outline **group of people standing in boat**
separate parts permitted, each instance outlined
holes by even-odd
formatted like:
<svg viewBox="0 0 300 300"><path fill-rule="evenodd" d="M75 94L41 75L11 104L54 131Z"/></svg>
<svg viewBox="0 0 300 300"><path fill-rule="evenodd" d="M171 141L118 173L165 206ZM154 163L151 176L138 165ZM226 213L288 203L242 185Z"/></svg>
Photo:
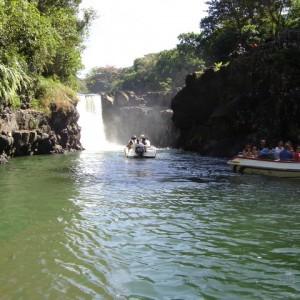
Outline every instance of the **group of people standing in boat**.
<svg viewBox="0 0 300 300"><path fill-rule="evenodd" d="M242 155L245 157L257 158L266 159L276 160L293 161L300 161L300 146L293 146L293 142L289 141L284 142L280 140L276 147L267 144L265 139L261 139L259 142L259 146L252 145L248 143L243 150Z"/></svg>

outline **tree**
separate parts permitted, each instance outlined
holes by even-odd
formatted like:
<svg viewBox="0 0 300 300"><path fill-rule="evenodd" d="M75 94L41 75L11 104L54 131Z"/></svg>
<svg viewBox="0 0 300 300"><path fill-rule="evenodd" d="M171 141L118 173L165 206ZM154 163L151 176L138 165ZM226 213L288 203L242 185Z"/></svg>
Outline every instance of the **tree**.
<svg viewBox="0 0 300 300"><path fill-rule="evenodd" d="M292 0L291 8L287 16L287 21L286 23L288 28L295 29L300 29L300 1L298 0L294 0L293 2Z"/></svg>
<svg viewBox="0 0 300 300"><path fill-rule="evenodd" d="M286 16L290 8L291 8L292 2L291 0L263 0L262 3L263 3L259 8L259 14L269 27L269 32L271 36L271 37L276 38L280 32L284 29L286 29Z"/></svg>
<svg viewBox="0 0 300 300"><path fill-rule="evenodd" d="M121 78L122 69L114 66L107 66L105 67L98 67L94 68L86 75L85 79L86 85L89 91L94 93L109 92L111 91L111 87L113 83Z"/></svg>
<svg viewBox="0 0 300 300"><path fill-rule="evenodd" d="M51 22L45 17L41 16L35 5L29 4L25 1L15 0L4 1L1 10L2 17L1 22L1 40L2 44L0 58L3 63L9 65L16 60L22 60L26 62L29 71L33 73L40 73L44 69L45 65L51 58L55 52L55 32L51 26Z"/></svg>
<svg viewBox="0 0 300 300"><path fill-rule="evenodd" d="M166 50L159 53L158 58L156 65L157 73L159 74L158 79L161 82L165 82L166 78L169 83L171 82L170 89L183 86L187 75L194 72L204 70L204 61L198 57L196 53L191 51L187 52L179 48L175 48L177 49Z"/></svg>
<svg viewBox="0 0 300 300"><path fill-rule="evenodd" d="M32 82L38 83L37 79L42 76L56 80L70 86L75 87L77 81L76 74L82 66L81 61L82 46L84 38L87 35L89 26L95 16L94 12L90 10L85 11L81 20L78 16L79 6L82 0L1 0L0 5L0 65L16 74L24 74L32 78ZM16 69L16 60L21 68ZM32 90L37 89L32 85Z"/></svg>
<svg viewBox="0 0 300 300"><path fill-rule="evenodd" d="M139 94L145 93L149 91L161 91L170 90L174 88L183 86L185 81L186 76L190 73L203 70L204 68L204 64L203 60L199 58L192 52L188 53L177 49L172 49L146 55L144 57L135 59L134 63L132 67L122 69L117 79L111 85L111 90L132 90ZM87 79L88 82L97 80L97 74L91 74Z"/></svg>
<svg viewBox="0 0 300 300"><path fill-rule="evenodd" d="M205 2L208 4L208 16L202 19L200 23L201 33L198 35L180 35L181 39L179 47L187 50L192 49L206 60L207 64L211 64L217 61L226 61L231 53L235 51L237 44L241 43L246 46L254 43L263 44L266 40L276 38L280 31L289 28L297 28L299 21L299 0L213 0Z"/></svg>
<svg viewBox="0 0 300 300"><path fill-rule="evenodd" d="M292 0L234 0L215 0L213 1L208 1L209 8L208 10L209 16L201 21L201 28L209 34L215 31L217 28L221 28L231 22L231 27L242 29L246 25L263 25L263 28L268 30L268 34L275 38L281 30L285 28L286 24L285 19L286 14L292 6Z"/></svg>

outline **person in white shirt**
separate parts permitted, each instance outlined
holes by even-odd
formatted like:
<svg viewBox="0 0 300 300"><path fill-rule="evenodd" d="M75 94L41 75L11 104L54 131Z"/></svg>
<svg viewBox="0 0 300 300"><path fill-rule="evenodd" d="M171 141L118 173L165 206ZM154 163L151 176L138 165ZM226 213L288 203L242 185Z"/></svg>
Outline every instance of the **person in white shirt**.
<svg viewBox="0 0 300 300"><path fill-rule="evenodd" d="M136 135L132 136L127 145L127 146L130 150L131 147L132 149L135 143L136 145L136 136L134 136Z"/></svg>
<svg viewBox="0 0 300 300"><path fill-rule="evenodd" d="M142 144L144 144L146 146L150 146L150 142L148 138L143 135L141 135L141 140Z"/></svg>

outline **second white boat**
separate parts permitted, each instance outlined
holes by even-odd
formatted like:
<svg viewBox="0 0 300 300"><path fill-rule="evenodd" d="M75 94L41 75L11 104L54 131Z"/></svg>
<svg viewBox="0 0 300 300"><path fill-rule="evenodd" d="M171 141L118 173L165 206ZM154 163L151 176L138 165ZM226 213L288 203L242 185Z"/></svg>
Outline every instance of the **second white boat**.
<svg viewBox="0 0 300 300"><path fill-rule="evenodd" d="M227 162L230 166L233 172L247 174L265 175L272 176L288 178L300 178L300 162L290 161L270 160L255 158L251 158L240 156L236 156Z"/></svg>

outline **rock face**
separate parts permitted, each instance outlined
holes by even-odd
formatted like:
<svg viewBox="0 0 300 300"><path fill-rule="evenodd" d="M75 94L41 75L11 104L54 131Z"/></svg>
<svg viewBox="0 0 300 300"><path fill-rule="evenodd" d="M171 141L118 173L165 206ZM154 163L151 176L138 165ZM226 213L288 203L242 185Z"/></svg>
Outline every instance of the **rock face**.
<svg viewBox="0 0 300 300"><path fill-rule="evenodd" d="M215 68L210 68L200 76L193 74L186 77L186 86L173 98L171 106L174 113L173 120L174 124L180 131L180 138L179 145L187 150L196 151L203 155L226 156L234 155L243 148L245 144L250 143L255 144L262 137L266 138L268 142L276 144L280 140L289 140L300 143L300 50L300 33L290 32L284 32L278 41L271 43L263 48L259 48L238 57L230 62L227 67L222 67L217 72Z"/></svg>
<svg viewBox="0 0 300 300"><path fill-rule="evenodd" d="M111 95L103 94L101 95L103 111L103 116L106 138L111 142L121 144L127 144L129 138L133 135L139 135L143 134L149 138L152 144L158 147L171 147L177 145L179 131L174 126L172 120L173 112L170 108L171 100L178 91L161 93L162 92L152 93L142 96L137 96L134 92L128 91L121 91Z"/></svg>
<svg viewBox="0 0 300 300"><path fill-rule="evenodd" d="M40 154L63 153L66 151L74 151L83 149L80 142L80 128L77 124L79 116L75 106L71 105L67 112L55 107L51 107L52 114L48 119L43 113L33 110L18 110L14 112L7 108L2 111L0 119L0 164L7 162L7 158L18 156Z"/></svg>

